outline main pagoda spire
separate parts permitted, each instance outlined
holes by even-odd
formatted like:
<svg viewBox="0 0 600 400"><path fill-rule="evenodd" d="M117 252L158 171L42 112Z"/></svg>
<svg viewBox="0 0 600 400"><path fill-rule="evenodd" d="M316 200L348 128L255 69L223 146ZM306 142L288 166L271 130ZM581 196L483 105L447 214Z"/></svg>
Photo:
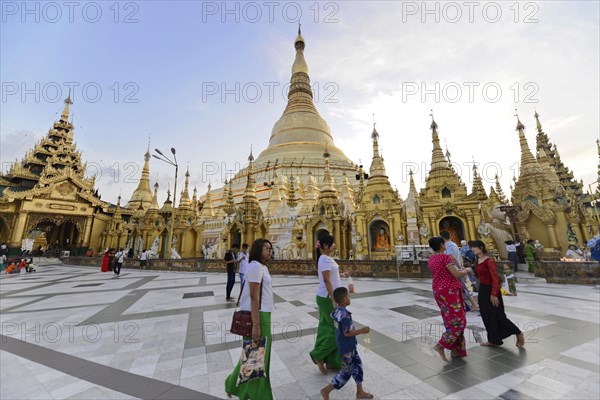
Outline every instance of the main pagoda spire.
<svg viewBox="0 0 600 400"><path fill-rule="evenodd" d="M259 170L267 165L278 165L282 168L290 167L298 164L298 160L302 159L305 165L322 165L322 148L327 142L331 156L331 165L337 167L351 171L353 167L352 163L340 149L335 146L332 134L328 125L318 112L314 102L314 95L309 74L309 68L305 58L306 42L299 27L297 36L294 42L295 57L292 65L290 83L287 99L287 103L283 113L272 129L268 147L260 153L256 160L256 168ZM335 84L329 84L323 90L335 90ZM240 180L247 174L243 171L235 177Z"/></svg>

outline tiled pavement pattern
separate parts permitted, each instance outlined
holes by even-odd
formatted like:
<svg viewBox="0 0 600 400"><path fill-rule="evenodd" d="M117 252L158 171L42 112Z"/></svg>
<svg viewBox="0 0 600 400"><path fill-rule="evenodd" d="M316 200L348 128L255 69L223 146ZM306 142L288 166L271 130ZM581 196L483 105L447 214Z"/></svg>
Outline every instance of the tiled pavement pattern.
<svg viewBox="0 0 600 400"><path fill-rule="evenodd" d="M1 367L1 399L120 399L135 398L182 399L225 398L224 380L239 357L241 342L227 331L235 304L224 302L226 274L188 273L124 270L118 279L92 268L56 265L40 267L36 274L0 275ZM504 298L509 317L527 333L526 349L518 350L514 345L514 338L509 338L502 348L484 348L477 344L486 336L479 316L468 312L468 358L444 365L430 349L441 333L441 319L427 280L355 279L357 291L350 307L357 325L371 326L371 350L364 349L361 336L359 349L365 368L365 388L381 399L552 399L599 399L600 392L599 288L590 286L552 285L537 281L518 284L519 296ZM271 364L271 381L276 399L319 399L319 391L334 375L321 376L307 355L313 345L318 316L314 299L316 277L274 276L276 311L273 315L274 340ZM350 383L342 390L331 395L334 399L354 398L355 383Z"/></svg>

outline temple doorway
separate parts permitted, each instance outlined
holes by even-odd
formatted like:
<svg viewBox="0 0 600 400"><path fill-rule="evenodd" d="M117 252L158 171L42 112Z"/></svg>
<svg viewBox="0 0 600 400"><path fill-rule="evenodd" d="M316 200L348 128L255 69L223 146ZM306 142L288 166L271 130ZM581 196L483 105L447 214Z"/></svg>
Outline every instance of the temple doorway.
<svg viewBox="0 0 600 400"><path fill-rule="evenodd" d="M10 239L9 236L9 229L7 225L5 220L2 218L0 218L0 243L6 243L8 247L8 243Z"/></svg>
<svg viewBox="0 0 600 400"><path fill-rule="evenodd" d="M462 221L456 217L450 216L442 219L439 224L439 230L440 232L444 230L448 231L450 234L450 239L454 242L460 247L461 245L461 240L465 239L464 229L464 225Z"/></svg>
<svg viewBox="0 0 600 400"><path fill-rule="evenodd" d="M234 245L238 245L241 249L242 241L242 234L241 229L237 228L231 232L230 233L230 247Z"/></svg>
<svg viewBox="0 0 600 400"><path fill-rule="evenodd" d="M32 229L27 233L27 238L34 240L32 251L36 251L41 246L45 250L58 255L63 251L69 251L74 252L79 239L79 232L76 224L70 221L66 221L59 225L50 220L45 220L40 222Z"/></svg>

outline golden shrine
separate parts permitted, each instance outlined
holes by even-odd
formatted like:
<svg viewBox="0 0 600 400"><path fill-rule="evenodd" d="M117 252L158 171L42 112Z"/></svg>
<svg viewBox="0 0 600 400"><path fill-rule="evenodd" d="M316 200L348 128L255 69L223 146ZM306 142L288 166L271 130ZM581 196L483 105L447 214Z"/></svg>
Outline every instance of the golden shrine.
<svg viewBox="0 0 600 400"><path fill-rule="evenodd" d="M147 248L151 257L220 258L232 243L250 243L257 237L267 237L273 242L276 257L282 259L314 259L314 242L324 230L333 235L338 246L338 257L344 259L393 259L398 245L422 244L442 230L449 230L454 241L480 239L505 257L504 242L516 233L506 217L506 210L514 210L513 220L522 239L537 238L544 247L565 252L569 243L582 244L600 231L592 194L583 192L583 185L562 162L556 146L544 132L536 111L536 156L532 153L525 137L525 127L517 117L516 130L521 149L520 172L513 185L510 205L498 181L487 193L475 166L470 193L441 147L436 120L431 116L432 153L430 170L423 188L418 192L411 171L409 192L405 201L391 186L379 145L379 133L373 124L372 139L372 160L368 172L347 158L335 144L330 128L314 106L307 61L304 56L305 42L299 31L294 43L295 53L286 108L272 129L268 147L255 159L251 150L246 166L216 191L209 184L207 193L200 198L195 188L190 196L188 168L177 206L172 203L169 189L162 207L158 201L158 184L150 185L150 153L146 151L139 183L126 204L122 206L120 195L116 205L101 200L94 177L85 177L86 166L73 141L74 127L69 120L70 96L66 99L63 112L44 137L0 178L0 242L8 243L11 254L19 253L24 239L35 240L35 246L82 254L91 248L95 254L111 247L128 247L132 256ZM168 243L172 215L174 216L173 241ZM266 182L257 180L257 176L268 177Z"/></svg>

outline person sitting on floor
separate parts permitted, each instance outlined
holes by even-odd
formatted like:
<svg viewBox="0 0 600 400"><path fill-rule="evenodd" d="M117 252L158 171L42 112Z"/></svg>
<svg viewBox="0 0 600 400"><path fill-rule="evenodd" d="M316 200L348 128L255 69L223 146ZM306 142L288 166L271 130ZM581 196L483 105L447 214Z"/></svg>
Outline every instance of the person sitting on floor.
<svg viewBox="0 0 600 400"><path fill-rule="evenodd" d="M8 266L5 272L6 274L10 274L17 273L19 272L18 268L16 268L14 261L11 261Z"/></svg>
<svg viewBox="0 0 600 400"><path fill-rule="evenodd" d="M27 273L37 272L36 271L36 265L34 264L32 259L31 258L27 260L25 268Z"/></svg>

